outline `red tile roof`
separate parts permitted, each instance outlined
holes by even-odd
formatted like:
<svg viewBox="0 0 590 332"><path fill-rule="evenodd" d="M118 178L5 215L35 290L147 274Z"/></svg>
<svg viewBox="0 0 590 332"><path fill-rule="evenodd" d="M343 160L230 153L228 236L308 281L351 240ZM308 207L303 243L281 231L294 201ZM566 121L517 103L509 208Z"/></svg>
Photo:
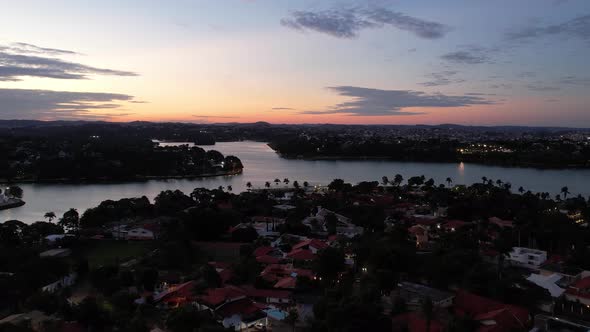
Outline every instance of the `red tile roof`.
<svg viewBox="0 0 590 332"><path fill-rule="evenodd" d="M315 254L313 254L310 250L304 249L294 249L296 250L292 250L288 255L287 253L287 257L297 260L307 261L312 260L315 258Z"/></svg>
<svg viewBox="0 0 590 332"><path fill-rule="evenodd" d="M401 314L392 318L392 326L404 329L403 328L407 327L407 332L427 332L427 321L423 316L416 312L411 312L407 313ZM433 319L430 324L429 332L443 332L443 325L439 322L437 320Z"/></svg>
<svg viewBox="0 0 590 332"><path fill-rule="evenodd" d="M586 277L577 281L569 286L565 292L566 294L583 298L590 299L590 277Z"/></svg>
<svg viewBox="0 0 590 332"><path fill-rule="evenodd" d="M259 289L252 286L243 286L242 288L245 292L247 296L257 298L274 298L287 299L291 297L292 293L289 291L270 289Z"/></svg>
<svg viewBox="0 0 590 332"><path fill-rule="evenodd" d="M256 257L257 262L264 264L277 264L282 260L279 258L267 255L262 255L264 256L260 256Z"/></svg>
<svg viewBox="0 0 590 332"><path fill-rule="evenodd" d="M230 317L234 315L247 316L255 313L261 310L250 300L246 298L225 304L216 310L216 314L220 315L223 317Z"/></svg>
<svg viewBox="0 0 590 332"><path fill-rule="evenodd" d="M170 298L177 298L182 297L189 298L193 296L193 290L195 285L195 281L190 281L185 283L177 285L171 286L165 291L156 295L154 298L155 302L165 301Z"/></svg>
<svg viewBox="0 0 590 332"><path fill-rule="evenodd" d="M268 246L262 246L264 247L259 247L254 250L253 255L256 257L267 255L271 252L275 250L275 248Z"/></svg>
<svg viewBox="0 0 590 332"><path fill-rule="evenodd" d="M280 279L274 286L274 288L289 289L293 289L296 287L296 283L297 279L294 277L287 277Z"/></svg>
<svg viewBox="0 0 590 332"><path fill-rule="evenodd" d="M307 247L312 247L319 250L329 247L329 245L325 242L318 239L309 239L300 242L292 247L293 250L300 249Z"/></svg>
<svg viewBox="0 0 590 332"><path fill-rule="evenodd" d="M454 302L455 313L460 316L468 315L474 317L480 317L484 319L487 317L495 317L501 313L503 314L502 318L505 319L506 313L501 312L506 311L514 317L520 326L524 327L528 325L530 318L528 310L522 307L500 303L491 299L479 296L466 291L460 290L456 295Z"/></svg>
<svg viewBox="0 0 590 332"><path fill-rule="evenodd" d="M210 307L214 308L226 302L230 301L234 301L240 298L245 297L245 292L241 289L237 287L233 286L227 286L222 288L208 289L205 295L198 296L198 301Z"/></svg>

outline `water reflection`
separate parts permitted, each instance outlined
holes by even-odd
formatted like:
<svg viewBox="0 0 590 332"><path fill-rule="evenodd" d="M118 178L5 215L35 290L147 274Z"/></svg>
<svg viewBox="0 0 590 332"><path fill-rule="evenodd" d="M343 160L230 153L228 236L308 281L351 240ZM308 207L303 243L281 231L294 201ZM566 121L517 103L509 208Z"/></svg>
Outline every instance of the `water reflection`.
<svg viewBox="0 0 590 332"><path fill-rule="evenodd" d="M15 219L30 222L43 219L43 215L50 210L60 215L69 208L76 208L81 212L90 207L96 206L105 199L145 196L152 199L161 191L179 189L189 194L196 187L214 188L231 185L234 193L246 190L246 183L250 182L256 187L263 187L266 181L270 181L272 186L276 186L272 180L289 178L292 184L295 179L300 183L307 181L312 185L329 183L333 178L340 178L350 182L357 182L365 180L379 181L385 175L391 178L396 174L401 174L405 179L415 175L424 175L428 178L432 177L438 184L444 184L447 177L451 178L454 184L469 184L480 181L483 176L493 180L500 179L506 182L511 182L513 188L523 187L532 191L547 191L554 195L560 192L560 187L567 186L572 194L590 195L590 170L573 169L569 170L542 170L523 168L508 168L460 163L426 163L383 161L316 161L290 160L281 158L264 143L256 142L219 143L214 146L203 146L204 149L217 149L225 155L236 155L241 159L245 167L243 174L232 176L192 179L154 180L130 183L79 184L23 184L26 205L15 209L0 211L0 221Z"/></svg>

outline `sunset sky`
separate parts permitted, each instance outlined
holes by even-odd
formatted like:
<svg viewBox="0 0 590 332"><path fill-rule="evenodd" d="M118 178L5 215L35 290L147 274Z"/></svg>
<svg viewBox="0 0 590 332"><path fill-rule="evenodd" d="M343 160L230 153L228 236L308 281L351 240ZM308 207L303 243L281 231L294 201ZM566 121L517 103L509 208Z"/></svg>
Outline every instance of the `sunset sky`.
<svg viewBox="0 0 590 332"><path fill-rule="evenodd" d="M355 0L321 1L299 0L110 0L93 1L67 0L3 1L0 16L0 119L70 119L124 121L242 122L265 121L276 123L457 124L556 126L590 127L590 0Z"/></svg>

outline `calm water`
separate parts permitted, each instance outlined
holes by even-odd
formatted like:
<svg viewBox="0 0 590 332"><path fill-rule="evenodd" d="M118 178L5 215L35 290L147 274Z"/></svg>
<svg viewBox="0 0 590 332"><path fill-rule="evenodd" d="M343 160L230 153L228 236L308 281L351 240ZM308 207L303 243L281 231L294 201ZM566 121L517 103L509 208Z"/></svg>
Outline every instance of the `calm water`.
<svg viewBox="0 0 590 332"><path fill-rule="evenodd" d="M234 192L245 191L248 180L256 187L262 187L266 181L272 181L276 178L282 179L286 177L300 182L307 181L311 184L326 184L336 177L351 182L370 180L381 181L381 177L386 174L391 180L396 173L402 174L405 179L411 176L424 174L427 178L431 177L441 184L447 177L451 177L455 184L468 184L481 181L481 176L511 182L514 191L520 186L533 191L545 191L555 194L559 192L562 186L567 186L573 195L582 194L586 197L590 194L590 170L541 170L526 168L508 168L458 163L426 163L383 161L311 161L282 159L264 143L254 142L232 142L203 147L207 149L217 149L225 155L237 155L242 161L245 168L243 174L234 176L184 180L153 180L142 182L107 184L23 184L24 200L28 203L22 207L8 210L0 211L0 221L15 219L27 222L42 220L45 212L54 211L59 216L68 208L76 208L81 212L90 207L97 206L102 200L144 196L153 199L161 190L178 189L188 194L196 187L214 188L231 185Z"/></svg>

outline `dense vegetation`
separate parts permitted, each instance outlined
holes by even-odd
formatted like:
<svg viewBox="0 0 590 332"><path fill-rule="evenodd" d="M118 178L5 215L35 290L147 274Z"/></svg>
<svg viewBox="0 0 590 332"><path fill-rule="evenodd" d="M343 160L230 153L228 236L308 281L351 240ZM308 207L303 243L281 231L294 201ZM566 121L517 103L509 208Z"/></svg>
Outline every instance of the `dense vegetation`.
<svg viewBox="0 0 590 332"><path fill-rule="evenodd" d="M0 178L9 181L34 181L57 180L73 181L116 180L131 180L155 177L185 177L205 175L230 174L241 172L242 166L241 161L236 156L224 156L216 150L207 151L198 147L179 146L175 147L160 147L149 139L130 137L125 134L92 135L84 136L72 133L72 136L11 136L0 138L0 173Z"/></svg>

